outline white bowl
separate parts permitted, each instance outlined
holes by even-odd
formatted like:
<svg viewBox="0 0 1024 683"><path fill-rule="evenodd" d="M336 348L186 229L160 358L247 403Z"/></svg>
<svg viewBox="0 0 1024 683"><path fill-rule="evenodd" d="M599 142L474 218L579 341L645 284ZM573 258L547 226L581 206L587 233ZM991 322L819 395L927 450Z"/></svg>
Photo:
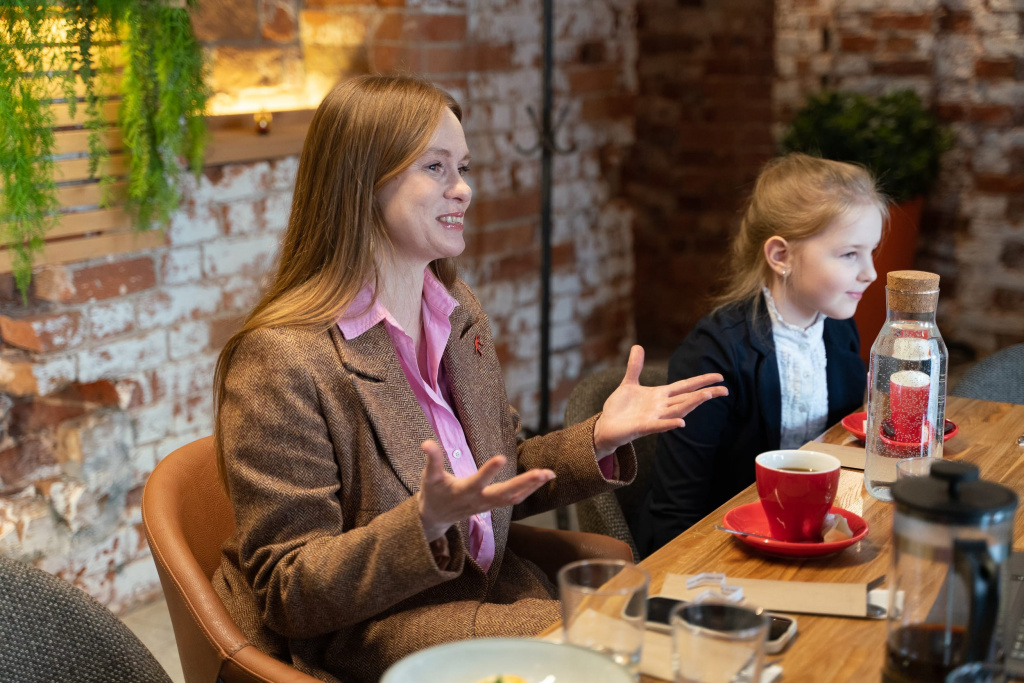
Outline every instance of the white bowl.
<svg viewBox="0 0 1024 683"><path fill-rule="evenodd" d="M381 683L474 683L500 674L520 676L529 683L633 683L633 679L626 670L604 655L579 647L523 638L489 638L454 642L429 648L410 655L392 665L384 674Z"/></svg>

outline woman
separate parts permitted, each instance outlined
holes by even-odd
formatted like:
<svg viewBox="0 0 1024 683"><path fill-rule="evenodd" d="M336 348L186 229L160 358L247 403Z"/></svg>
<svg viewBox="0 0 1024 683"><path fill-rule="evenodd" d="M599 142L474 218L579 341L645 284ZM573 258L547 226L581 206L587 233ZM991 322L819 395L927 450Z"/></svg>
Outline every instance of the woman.
<svg viewBox="0 0 1024 683"><path fill-rule="evenodd" d="M226 543L214 584L233 618L257 647L323 680L375 681L387 666L408 653L441 642L483 636L535 634L559 618L551 587L537 567L504 548L510 522L630 482L637 466L629 442L640 435L680 426L684 414L725 389L704 387L721 379L713 374L654 390L638 386L643 351L634 346L626 379L597 417L566 430L517 444L518 416L509 407L487 319L470 289L456 278L452 259L464 249L462 228L472 192L463 177L470 163L457 103L429 83L402 77L363 77L345 83L328 95L314 115L301 157L290 219L274 283L221 354L216 381L218 456L235 511L237 531Z"/></svg>

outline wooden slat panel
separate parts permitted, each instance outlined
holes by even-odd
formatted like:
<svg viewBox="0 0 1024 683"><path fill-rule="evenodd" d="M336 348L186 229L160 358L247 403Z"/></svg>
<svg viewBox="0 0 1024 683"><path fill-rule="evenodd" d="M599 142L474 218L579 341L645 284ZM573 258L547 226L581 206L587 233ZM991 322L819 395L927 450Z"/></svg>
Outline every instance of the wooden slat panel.
<svg viewBox="0 0 1024 683"><path fill-rule="evenodd" d="M36 256L34 262L35 266L78 261L109 255L159 247L167 243L164 234L159 231L149 231L141 233L118 233L60 241L46 245L42 253ZM6 249L0 252L0 273L11 272L11 256Z"/></svg>
<svg viewBox="0 0 1024 683"><path fill-rule="evenodd" d="M61 207L65 208L81 206L99 206L102 196L98 181L85 184L66 186L58 186L57 197ZM121 181L111 184L111 201L118 203L124 201L126 183Z"/></svg>
<svg viewBox="0 0 1024 683"><path fill-rule="evenodd" d="M207 165L244 162L269 159L300 154L309 124L297 124L277 126L276 121L268 135L258 135L252 130L233 130L213 131L206 149L204 159Z"/></svg>
<svg viewBox="0 0 1024 683"><path fill-rule="evenodd" d="M120 89L121 73L117 72L105 77L98 77L93 83L97 94L109 96L120 96ZM62 83L55 79L47 77L41 77L46 79L45 88L46 96L53 99L65 99L65 94ZM87 94L85 85L80 76L76 76L74 91L77 98L85 98Z"/></svg>
<svg viewBox="0 0 1024 683"><path fill-rule="evenodd" d="M113 208L62 214L59 221L47 234L47 239L77 235L81 235L92 232L103 232L119 230L126 231L132 227L131 218L122 207L111 207Z"/></svg>
<svg viewBox="0 0 1024 683"><path fill-rule="evenodd" d="M84 129L55 132L55 154L59 155L89 151L88 141L91 131ZM105 146L108 151L118 151L122 149L122 140L119 128L113 127L100 132L101 143Z"/></svg>
<svg viewBox="0 0 1024 683"><path fill-rule="evenodd" d="M55 177L58 182L84 180L94 177L89 175L89 158L84 158L62 161L55 163ZM127 171L127 157L123 154L111 154L97 169L97 178L105 173L115 176L124 175Z"/></svg>
<svg viewBox="0 0 1024 683"><path fill-rule="evenodd" d="M70 116L66 102L65 104L53 104L52 107L55 116L54 127L61 127L75 125L83 125L86 121L86 108L84 103L78 103L74 117ZM103 119L110 123L116 123L117 119L118 109L120 105L120 101L107 101L102 108Z"/></svg>

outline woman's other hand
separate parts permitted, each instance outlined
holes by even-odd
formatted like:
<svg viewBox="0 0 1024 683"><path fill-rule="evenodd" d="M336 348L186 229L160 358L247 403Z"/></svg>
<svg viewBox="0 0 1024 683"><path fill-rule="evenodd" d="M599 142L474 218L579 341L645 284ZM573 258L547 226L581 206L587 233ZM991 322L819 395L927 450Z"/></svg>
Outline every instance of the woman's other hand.
<svg viewBox="0 0 1024 683"><path fill-rule="evenodd" d="M496 455L483 464L474 475L464 478L457 478L444 469L445 452L436 442L427 440L421 445L426 457L420 490L417 495L420 515L428 543L444 535L449 527L472 516L498 508L520 503L544 484L555 478L554 472L547 469L534 469L497 484L490 484L507 461L504 455Z"/></svg>
<svg viewBox="0 0 1024 683"><path fill-rule="evenodd" d="M611 454L619 447L640 437L665 431L686 425L683 418L702 403L715 397L728 395L728 389L723 386L708 386L723 381L723 377L718 373L707 374L679 381L669 385L654 387L640 386L639 380L644 360L644 349L636 344L631 350L626 373L622 382L604 403L603 412L595 425L594 434L595 451L598 459Z"/></svg>

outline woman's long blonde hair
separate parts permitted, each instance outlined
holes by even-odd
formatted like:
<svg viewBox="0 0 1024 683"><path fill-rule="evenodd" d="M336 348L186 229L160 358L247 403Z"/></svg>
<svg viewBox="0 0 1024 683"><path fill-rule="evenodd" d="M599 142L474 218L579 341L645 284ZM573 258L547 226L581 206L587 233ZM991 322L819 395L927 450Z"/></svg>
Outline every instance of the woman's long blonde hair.
<svg viewBox="0 0 1024 683"><path fill-rule="evenodd" d="M773 273L763 253L764 244L773 236L779 236L798 247L800 242L821 233L837 218L857 206L875 206L880 212L884 222L888 215L888 201L879 191L870 173L860 165L823 159L799 153L794 153L769 161L759 174L731 248L729 272L731 276L725 291L714 300L717 308L746 301L758 302L757 296L770 281Z"/></svg>
<svg viewBox="0 0 1024 683"><path fill-rule="evenodd" d="M363 76L346 81L328 94L316 110L305 139L299 163L288 226L280 246L278 270L272 284L247 317L240 330L229 339L218 357L214 380L215 434L218 468L226 486L219 419L224 398L226 378L234 354L247 333L263 328L304 327L326 332L369 280L378 285L378 258L390 242L376 197L381 187L405 170L426 148L447 107L461 122L462 110L452 97L429 82L407 76ZM455 283L456 271L453 259L442 259L431 263L431 269L448 288Z"/></svg>

